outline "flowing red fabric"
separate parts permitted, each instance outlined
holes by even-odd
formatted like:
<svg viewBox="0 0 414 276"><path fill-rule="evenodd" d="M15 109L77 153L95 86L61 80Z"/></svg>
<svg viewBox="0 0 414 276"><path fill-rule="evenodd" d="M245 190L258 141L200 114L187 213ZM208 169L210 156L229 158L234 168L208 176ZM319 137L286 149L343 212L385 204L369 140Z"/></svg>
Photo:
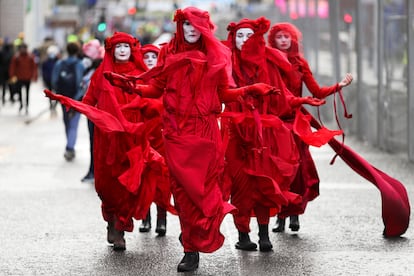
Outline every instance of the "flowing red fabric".
<svg viewBox="0 0 414 276"><path fill-rule="evenodd" d="M106 111L97 108L73 99L64 96L53 92L47 89L44 90L45 95L51 99L59 101L61 104L65 105L68 109L72 108L83 114L89 118L96 126L104 132L110 133L113 132L126 132L138 134L142 132L144 127L142 122L134 123L129 122L125 121L120 121L119 118Z"/></svg>
<svg viewBox="0 0 414 276"><path fill-rule="evenodd" d="M142 60L139 41L130 35L125 33L118 32L105 40L105 55L102 62L93 75L87 92L81 102L74 101L45 91L46 95L58 100L68 108L76 109L84 114L95 123L94 142L95 188L102 203L102 214L106 221L115 223L115 228L122 231L133 231L133 218L138 219L145 218L149 208L154 199L161 184L159 175L165 175L166 167L164 159L150 147L148 140L149 131L154 129L154 123L146 124L144 120L145 114L140 110L129 108L133 105L139 105L139 95L126 93L119 88L113 86L104 77L103 72L107 71L126 74L138 75L144 72L146 68ZM124 63L116 62L114 56L114 50L117 43L128 43L131 49L131 55L129 61ZM161 198L166 209L174 211L168 197ZM142 104L146 111L150 104ZM158 108L150 108L156 112ZM163 186L160 190L165 190Z"/></svg>
<svg viewBox="0 0 414 276"><path fill-rule="evenodd" d="M297 112L295 118L293 125L293 130L301 139L304 142L308 145L319 147L327 143L335 136L344 134L342 130L330 130L325 127L321 126L318 131L312 132L310 123L312 119L310 115L306 115L301 112Z"/></svg>
<svg viewBox="0 0 414 276"><path fill-rule="evenodd" d="M410 204L406 189L402 183L375 167L349 147L335 139L330 139L329 144L342 160L352 168L357 173L369 181L377 187L381 194L382 204L382 215L384 226L383 234L388 237L396 237L404 234L408 228L410 217ZM322 127L316 119L312 117L312 126L318 129Z"/></svg>
<svg viewBox="0 0 414 276"><path fill-rule="evenodd" d="M291 116L286 116L284 119L287 124L295 132L295 138L300 155L300 165L296 176L291 185L291 191L302 195L302 202L299 204L291 204L284 206L278 216L282 218L293 215L298 215L304 213L308 202L319 196L319 178L317 170L309 149L309 145L320 147L336 135L342 134L340 130L330 130L325 127L312 131L310 127L310 122L311 118L302 113L301 109L297 109ZM273 49L277 50L277 45L275 39L277 33L281 31L290 34L291 40L291 48L282 51L291 64L291 68L287 70L282 67L280 72L284 82L291 93L297 97L302 97L303 87L304 83L308 89L315 98L323 99L331 94L336 92L339 88L337 84L321 88L314 78L307 62L303 56L302 41L302 34L292 23L282 22L272 26L268 35L268 43Z"/></svg>
<svg viewBox="0 0 414 276"><path fill-rule="evenodd" d="M239 87L261 82L272 85L278 89L279 93L256 98L246 97L238 102L226 104L226 111L223 115L222 123L224 135L229 137L226 154L226 171L233 186L229 188L230 184L226 183L225 190L231 192L231 202L240 210L234 217L235 223L238 230L244 232L250 232L249 224L251 215L256 215L259 222L267 224L270 217L281 211L281 207L290 204L297 204L301 203L301 197L290 190L290 184L295 177L299 164L299 153L292 131L286 123L282 122L280 118L294 114L294 110L289 103L293 95L287 90L279 70L291 71L291 65L287 59L281 51L266 47L264 36L270 25L270 21L263 17L254 20L244 19L237 23L230 23L228 27L229 32L226 43L232 50L233 74L234 79ZM235 46L236 31L241 28L251 28L254 33L244 44L241 51ZM314 143L322 143L325 141L317 141L319 137L309 131L305 130L306 124L298 125L298 131ZM263 207L267 208L267 212L255 213ZM278 125L271 123L279 121Z"/></svg>
<svg viewBox="0 0 414 276"><path fill-rule="evenodd" d="M218 94L218 87L227 87L229 70L232 66L229 62L230 52L213 34L215 26L210 20L208 12L203 11L193 7L189 7L175 12L174 20L177 24L177 30L173 39L161 49L156 67L141 76L144 81L149 77L153 77L150 82L154 89L164 92L163 97L164 110L163 117L163 131L166 161L171 175L171 187L180 221L183 247L185 252L204 252L209 253L218 249L223 245L224 237L220 231L220 226L226 214L235 211L235 207L224 201L220 185L220 176L223 169L220 134L218 126L217 115L221 110L221 105ZM186 19L202 34L200 40L192 44L185 42L182 29Z"/></svg>

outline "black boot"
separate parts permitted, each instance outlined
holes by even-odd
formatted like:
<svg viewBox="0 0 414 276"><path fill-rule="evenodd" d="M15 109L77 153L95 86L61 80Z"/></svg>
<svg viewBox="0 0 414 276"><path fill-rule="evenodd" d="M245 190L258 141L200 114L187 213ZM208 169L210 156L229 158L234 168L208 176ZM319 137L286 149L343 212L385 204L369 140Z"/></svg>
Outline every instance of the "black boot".
<svg viewBox="0 0 414 276"><path fill-rule="evenodd" d="M165 236L166 232L166 209L162 208L162 207L157 205L157 221L156 228L155 232L158 233L158 236Z"/></svg>
<svg viewBox="0 0 414 276"><path fill-rule="evenodd" d="M111 244L113 244L115 239L116 234L115 230L116 232L114 225L115 227L115 223L112 221L108 221L107 230L107 242Z"/></svg>
<svg viewBox="0 0 414 276"><path fill-rule="evenodd" d="M185 254L183 258L178 265L177 270L179 272L186 272L193 271L197 269L199 265L199 253L197 252L185 252Z"/></svg>
<svg viewBox="0 0 414 276"><path fill-rule="evenodd" d="M126 249L126 243L124 237L124 231L120 231L115 228L115 221L111 220L113 221L108 221L107 232L107 242L113 244L113 249L116 251L122 251Z"/></svg>
<svg viewBox="0 0 414 276"><path fill-rule="evenodd" d="M113 242L113 249L116 251L122 251L126 250L126 243L124 237L124 231L120 231L115 229L116 234L114 239Z"/></svg>
<svg viewBox="0 0 414 276"><path fill-rule="evenodd" d="M146 217L143 221L142 219L142 223L140 227L139 228L139 232L149 232L151 228L151 217L150 212L149 210Z"/></svg>
<svg viewBox="0 0 414 276"><path fill-rule="evenodd" d="M239 240L236 244L235 246L237 250L238 249L248 251L255 251L257 247L257 245L253 242L251 242L250 238L248 233L242 232L239 231Z"/></svg>
<svg viewBox="0 0 414 276"><path fill-rule="evenodd" d="M285 228L285 221L284 217L283 219L278 217L274 227L272 229L273 232L284 232Z"/></svg>
<svg viewBox="0 0 414 276"><path fill-rule="evenodd" d="M155 232L158 233L158 236L165 236L166 232L166 219L164 218L165 219L158 218L157 221L156 228Z"/></svg>
<svg viewBox="0 0 414 276"><path fill-rule="evenodd" d="M258 232L259 238L259 250L263 252L267 252L272 250L273 247L269 239L268 230L268 224L259 224L259 234Z"/></svg>
<svg viewBox="0 0 414 276"><path fill-rule="evenodd" d="M290 221L289 228L293 231L298 231L300 227L298 215L293 215L295 216L290 216Z"/></svg>

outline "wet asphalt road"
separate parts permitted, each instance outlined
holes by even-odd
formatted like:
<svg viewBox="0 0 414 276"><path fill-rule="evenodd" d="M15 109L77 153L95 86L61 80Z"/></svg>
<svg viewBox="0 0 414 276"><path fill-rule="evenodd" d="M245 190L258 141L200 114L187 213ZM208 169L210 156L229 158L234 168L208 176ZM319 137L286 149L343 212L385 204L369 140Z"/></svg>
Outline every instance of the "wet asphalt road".
<svg viewBox="0 0 414 276"><path fill-rule="evenodd" d="M307 213L300 217L301 227L300 232L269 233L275 251L267 253L237 251L234 246L237 240L237 234L231 217L227 216L221 229L226 238L224 246L213 254L200 254L200 268L194 273L176 273L176 267L183 254L178 239L179 229L178 218L168 215L167 236L158 238L153 231L143 234L138 231L139 221L134 232L126 234L127 249L124 253L114 252L106 242L106 224L101 218L100 203L92 184L80 183L89 165L89 147L86 119L82 118L80 124L76 159L72 162L66 162L63 157L64 145L64 129L59 110L59 118L51 118L47 111L29 125L24 122L48 108L48 100L43 97L40 83L35 83L31 90L31 105L28 116L18 113L18 104L12 106L9 102L0 107L0 237L1 242L0 265L0 275L320 275L414 275L414 232L411 227L401 238L386 239L382 236L381 201L380 194L374 186L355 173L338 158L334 166L328 165L334 153L329 146L312 149L320 174L322 195L308 205ZM349 136L346 143L377 167L404 183L412 203L414 197L414 164L408 163L405 155L392 155L380 151ZM256 221L252 220L251 240L258 241ZM155 206L151 212L155 219ZM275 220L271 219L271 227Z"/></svg>

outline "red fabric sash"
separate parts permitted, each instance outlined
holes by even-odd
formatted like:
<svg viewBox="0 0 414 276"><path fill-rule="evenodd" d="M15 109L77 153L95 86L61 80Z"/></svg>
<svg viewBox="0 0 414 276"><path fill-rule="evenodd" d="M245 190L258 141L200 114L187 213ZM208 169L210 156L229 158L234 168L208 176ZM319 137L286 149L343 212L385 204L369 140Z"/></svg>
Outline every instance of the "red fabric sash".
<svg viewBox="0 0 414 276"><path fill-rule="evenodd" d="M144 126L142 122L138 123L134 123L128 122L124 119L118 118L111 114L97 108L61 95L56 94L49 90L45 89L44 91L45 95L51 99L56 100L60 102L68 108L72 108L85 115L100 129L105 132L128 132L133 134L137 134L142 133Z"/></svg>
<svg viewBox="0 0 414 276"><path fill-rule="evenodd" d="M395 237L404 234L408 228L410 217L410 204L406 189L402 183L376 168L346 145L333 138L328 143L341 159L351 168L357 173L375 185L379 190L381 194L382 204L382 216L385 229L384 227L383 235L387 237ZM311 116L311 125L318 130L322 128L321 124L304 109L302 108L303 112Z"/></svg>

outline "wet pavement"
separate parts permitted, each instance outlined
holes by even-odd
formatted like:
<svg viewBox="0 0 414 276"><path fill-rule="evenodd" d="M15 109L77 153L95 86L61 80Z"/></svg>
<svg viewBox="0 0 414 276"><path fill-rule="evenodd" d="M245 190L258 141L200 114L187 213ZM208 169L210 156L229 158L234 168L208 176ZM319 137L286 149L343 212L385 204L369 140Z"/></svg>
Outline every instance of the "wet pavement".
<svg viewBox="0 0 414 276"><path fill-rule="evenodd" d="M300 232L294 233L288 229L283 233L269 233L274 247L272 252L243 252L235 249L237 234L231 216L226 217L221 229L226 238L222 248L211 254L200 254L200 268L194 273L176 273L176 267L183 254L178 240L179 228L178 219L172 215L168 216L166 237L157 237L153 230L149 233L138 233L138 220L134 232L126 234L127 250L123 252L114 252L106 242L106 225L101 217L99 200L92 184L79 181L87 172L89 164L89 146L87 126L85 116L81 119L75 160L67 163L63 157L65 142L60 106L58 106L58 117L52 119L48 110L48 100L43 96L41 83L35 83L31 88L29 115L19 114L17 103L12 106L9 102L0 107L0 237L2 248L0 256L0 275L261 275L414 275L414 248L412 240L414 232L411 227L401 238L386 239L382 236L381 199L376 187L355 173L338 158L334 165L328 165L334 154L330 147L312 148L321 179L321 195L308 205L307 212L300 217L301 227ZM414 164L408 162L405 154L389 154L378 150L347 135L346 143L374 165L404 183L412 203L414 198ZM251 240L258 242L256 221L252 219ZM155 224L155 207L152 206L153 224ZM36 118L32 122L26 123L29 118Z"/></svg>

